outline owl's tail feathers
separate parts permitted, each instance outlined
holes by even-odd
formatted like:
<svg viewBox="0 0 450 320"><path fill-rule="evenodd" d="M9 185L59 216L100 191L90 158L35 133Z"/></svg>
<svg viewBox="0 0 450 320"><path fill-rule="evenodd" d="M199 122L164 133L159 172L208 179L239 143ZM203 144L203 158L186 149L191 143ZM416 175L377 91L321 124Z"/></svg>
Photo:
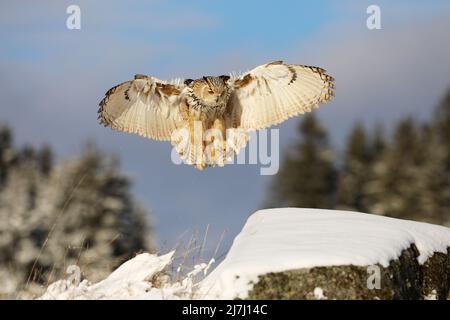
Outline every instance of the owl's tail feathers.
<svg viewBox="0 0 450 320"><path fill-rule="evenodd" d="M205 132L196 130L189 130L189 125L184 128L174 131L171 141L176 151L185 164L194 165L197 169L202 170L206 167L211 166L224 166L226 162L232 160L235 154L238 154L241 149L245 147L249 139L248 130L236 129L228 129L224 137L220 130L210 130Z"/></svg>
<svg viewBox="0 0 450 320"><path fill-rule="evenodd" d="M175 130L172 134L171 138L171 142L181 159L185 164L194 165L197 169L202 170L206 167L206 163L205 158L203 154L203 149L202 134L195 134L195 130L190 130L189 126Z"/></svg>

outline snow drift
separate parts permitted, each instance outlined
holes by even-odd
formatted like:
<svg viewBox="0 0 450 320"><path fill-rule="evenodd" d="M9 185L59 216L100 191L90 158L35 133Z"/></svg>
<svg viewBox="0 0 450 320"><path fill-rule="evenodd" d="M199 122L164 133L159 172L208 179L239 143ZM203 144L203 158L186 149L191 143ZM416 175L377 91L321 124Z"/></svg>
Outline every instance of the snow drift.
<svg viewBox="0 0 450 320"><path fill-rule="evenodd" d="M147 253L140 254L126 262L119 267L104 280L97 283L91 283L87 280L77 283L72 279L60 280L50 285L44 295L39 298L48 300L63 299L149 299L155 300L168 299L191 299L195 298L196 276L201 273L206 273L211 264L215 260L211 260L209 264L202 263L197 265L180 281L172 281L169 275L164 271L173 261L174 251L161 256L154 255Z"/></svg>

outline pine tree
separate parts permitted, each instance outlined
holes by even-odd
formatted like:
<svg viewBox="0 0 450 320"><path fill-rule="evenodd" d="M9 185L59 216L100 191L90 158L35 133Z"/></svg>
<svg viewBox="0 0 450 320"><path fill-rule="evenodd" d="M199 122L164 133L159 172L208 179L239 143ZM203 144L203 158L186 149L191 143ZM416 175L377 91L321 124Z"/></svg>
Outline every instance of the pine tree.
<svg viewBox="0 0 450 320"><path fill-rule="evenodd" d="M282 166L272 185L273 193L272 200L269 206L287 206L320 208L332 208L334 204L335 191L336 187L336 172L333 163L333 153L329 146L327 134L313 114L308 114L303 119L299 127L299 133L301 141L289 149Z"/></svg>
<svg viewBox="0 0 450 320"><path fill-rule="evenodd" d="M450 225L450 89L439 104L431 122L420 123L412 117L404 118L395 125L393 135L386 140L381 126L376 127L374 132L369 136L361 124L356 124L348 138L344 155L340 169L336 199L336 207L386 215L397 217ZM305 117L300 127L301 142L289 149L279 174L272 183L272 194L270 206L333 207L334 183L335 172L332 161L328 155L332 153L329 148L325 133L312 115Z"/></svg>
<svg viewBox="0 0 450 320"><path fill-rule="evenodd" d="M26 281L26 276L27 272L31 267L33 259L38 255L39 248L34 242L33 236L37 234L41 228L42 223L46 220L46 217L37 214L29 207L35 204L36 194L31 193L37 177L31 168L16 166L9 169L8 178L0 194L0 237L0 277L0 283L9 283L6 287L0 286L0 296L13 293L21 285Z"/></svg>
<svg viewBox="0 0 450 320"><path fill-rule="evenodd" d="M435 111L433 122L437 132L439 141L443 144L450 150L450 88L440 102ZM449 154L449 162L450 160L450 152Z"/></svg>
<svg viewBox="0 0 450 320"><path fill-rule="evenodd" d="M385 137L384 130L382 125L378 124L379 125L376 125L370 142L369 149L370 156L372 161L375 161L381 157L386 148L387 142Z"/></svg>
<svg viewBox="0 0 450 320"><path fill-rule="evenodd" d="M7 126L0 125L0 189L6 182L9 170L15 158L15 155L12 149L12 134L10 130Z"/></svg>
<svg viewBox="0 0 450 320"><path fill-rule="evenodd" d="M94 280L98 280L104 277L115 267L141 250L152 250L152 245L145 212L130 195L130 180L119 171L119 164L117 160L91 146L86 148L79 157L53 165L51 148L47 147L37 150L28 146L17 152L19 160L8 170L8 174L0 194L0 273L0 292L0 296L8 296L17 290L21 290L28 281L27 291L39 288L34 284L44 284L60 276L70 264L80 265L85 274Z"/></svg>
<svg viewBox="0 0 450 320"><path fill-rule="evenodd" d="M424 180L423 178L424 191L422 197L423 205L427 220L433 222L443 224L450 225L450 88L438 105L435 111L434 117L430 125L425 128L426 135L424 137L424 142L428 147L426 154L426 162L424 170Z"/></svg>
<svg viewBox="0 0 450 320"><path fill-rule="evenodd" d="M37 156L39 169L41 173L45 176L49 175L52 169L53 165L53 153L51 147L47 145L40 150L39 151Z"/></svg>
<svg viewBox="0 0 450 320"><path fill-rule="evenodd" d="M377 124L371 136L368 147L369 148L370 164L365 183L363 187L365 212L372 213L377 213L376 210L377 205L384 191L384 186L378 180L380 174L383 170L386 157L385 153L388 148L389 144L385 137L383 126Z"/></svg>
<svg viewBox="0 0 450 320"><path fill-rule="evenodd" d="M48 195L42 199L52 199L51 208L54 218L51 222L55 227L53 236L48 242L45 252L50 252L55 257L63 257L67 260L76 259L80 265L89 265L89 270L93 278L100 278L124 260L129 258L138 251L151 249L148 236L148 231L143 210L133 202L129 192L130 180L118 172L118 162L114 158L106 156L95 148L91 146L86 148L80 157L76 160L67 162L55 170L55 174L50 177L48 188L43 190ZM41 205L48 210L48 204L44 201ZM47 269L49 265L43 265L42 269Z"/></svg>
<svg viewBox="0 0 450 320"><path fill-rule="evenodd" d="M362 123L357 123L352 130L347 140L347 145L345 153L343 165L339 179L337 199L337 208L365 212L368 210L365 203L365 190L370 174L372 162L372 156L366 131Z"/></svg>
<svg viewBox="0 0 450 320"><path fill-rule="evenodd" d="M370 212L388 215L403 218L411 217L421 212L421 193L423 189L420 177L422 173L426 150L426 146L421 138L421 132L420 127L413 118L409 117L399 122L395 130L393 140L376 163L374 169L374 181L371 181L371 205L369 209ZM379 192L372 192L376 190Z"/></svg>

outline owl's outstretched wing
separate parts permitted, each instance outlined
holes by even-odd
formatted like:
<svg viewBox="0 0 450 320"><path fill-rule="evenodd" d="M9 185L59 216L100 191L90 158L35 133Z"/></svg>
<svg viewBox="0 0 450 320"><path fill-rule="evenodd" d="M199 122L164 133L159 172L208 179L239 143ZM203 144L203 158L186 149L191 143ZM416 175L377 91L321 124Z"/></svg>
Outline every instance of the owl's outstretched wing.
<svg viewBox="0 0 450 320"><path fill-rule="evenodd" d="M122 83L114 87L107 91L104 98L99 104L98 117L101 124L105 125L117 130L136 134L156 140L170 140L172 132L176 129L177 123L182 120L179 110L179 105L181 102L181 92L184 85L176 83L171 84L153 77L148 76L136 75L134 80Z"/></svg>
<svg viewBox="0 0 450 320"><path fill-rule="evenodd" d="M281 61L277 61L259 66L240 76L230 80L234 88L230 98L228 107L233 127L248 129L262 129L279 123L293 116L310 111L321 103L330 100L334 93L333 78L325 73L324 69L309 66L285 64Z"/></svg>

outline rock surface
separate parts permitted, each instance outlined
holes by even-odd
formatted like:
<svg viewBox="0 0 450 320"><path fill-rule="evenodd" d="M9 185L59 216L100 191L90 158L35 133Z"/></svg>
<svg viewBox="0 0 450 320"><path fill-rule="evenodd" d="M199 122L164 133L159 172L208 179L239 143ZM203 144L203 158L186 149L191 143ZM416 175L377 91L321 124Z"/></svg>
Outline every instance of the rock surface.
<svg viewBox="0 0 450 320"><path fill-rule="evenodd" d="M378 269L352 265L344 266L318 267L285 271L285 272L270 273L259 276L258 281L248 293L248 299L318 299L315 289L320 288L322 295L319 299L417 299L447 299L449 291L450 259L450 254L435 253L423 266L418 263L418 250L414 244L409 248L403 251L398 259L392 261L387 268L380 265L375 265ZM375 286L369 277L374 274L374 270L379 270L380 279L379 286Z"/></svg>
<svg viewBox="0 0 450 320"><path fill-rule="evenodd" d="M450 229L441 226L352 212L325 210L288 208L259 211L249 218L241 233L237 236L225 260L202 282L206 298L229 299L446 299L449 293L450 281Z"/></svg>

